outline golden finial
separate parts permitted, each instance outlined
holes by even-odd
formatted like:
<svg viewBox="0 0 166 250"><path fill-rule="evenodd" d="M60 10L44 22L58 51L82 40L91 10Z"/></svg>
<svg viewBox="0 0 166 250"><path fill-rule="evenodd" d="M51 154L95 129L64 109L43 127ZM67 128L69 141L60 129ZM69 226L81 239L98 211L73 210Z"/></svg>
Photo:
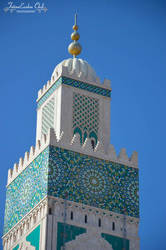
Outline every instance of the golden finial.
<svg viewBox="0 0 166 250"><path fill-rule="evenodd" d="M75 14L75 23L73 27L74 32L71 34L71 38L73 41L68 47L68 49L69 53L73 55L73 57L75 57L80 54L82 49L81 45L77 42L79 40L80 36L78 32L77 33L78 28L77 23L77 14Z"/></svg>

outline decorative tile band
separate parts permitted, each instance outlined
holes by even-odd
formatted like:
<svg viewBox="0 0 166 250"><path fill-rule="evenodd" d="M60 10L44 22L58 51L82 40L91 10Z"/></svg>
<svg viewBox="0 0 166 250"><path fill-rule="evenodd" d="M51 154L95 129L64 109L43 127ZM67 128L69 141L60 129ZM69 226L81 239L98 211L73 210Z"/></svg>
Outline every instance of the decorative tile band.
<svg viewBox="0 0 166 250"><path fill-rule="evenodd" d="M38 109L47 99L54 91L60 84L64 84L69 86L73 86L73 87L85 90L93 93L107 97L111 97L111 90L100 87L95 86L87 83L76 80L70 78L64 77L60 77L46 93L41 98L38 102Z"/></svg>
<svg viewBox="0 0 166 250"><path fill-rule="evenodd" d="M52 146L50 147L49 164L48 191L48 195L61 198L69 197L66 199L76 202L121 214L127 213L125 214L132 217L139 217L138 174L138 170L124 165L104 160L64 149Z"/></svg>
<svg viewBox="0 0 166 250"><path fill-rule="evenodd" d="M83 82L69 78L65 77L62 77L62 83L67 85L75 87L81 89L91 92L104 96L109 97L111 97L111 90L106 89L101 87L96 87L98 86L93 85Z"/></svg>
<svg viewBox="0 0 166 250"><path fill-rule="evenodd" d="M4 224L4 234L6 233L33 208L47 195L48 171L49 148L48 146L26 169L22 172L18 176L7 188L6 197L5 215Z"/></svg>
<svg viewBox="0 0 166 250"><path fill-rule="evenodd" d="M127 213L125 214L132 217L139 217L138 174L138 169L122 165L122 164L112 162L85 155L72 151L53 146L49 146L22 172L18 176L7 188L5 213L4 228L4 234L6 233L47 195L48 195L63 199L67 197L68 200L76 202L121 214Z"/></svg>

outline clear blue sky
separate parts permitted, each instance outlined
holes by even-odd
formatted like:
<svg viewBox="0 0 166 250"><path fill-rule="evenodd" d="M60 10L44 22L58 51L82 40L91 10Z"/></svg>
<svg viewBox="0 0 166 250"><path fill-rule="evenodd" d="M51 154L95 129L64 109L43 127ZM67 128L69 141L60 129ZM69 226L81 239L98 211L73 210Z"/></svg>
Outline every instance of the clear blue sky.
<svg viewBox="0 0 166 250"><path fill-rule="evenodd" d="M166 166L165 162L166 150L166 100L165 96L166 88L166 1L158 0L99 0L93 1L87 0L67 1L48 0L44 2L48 10L46 14L16 14L4 13L3 8L6 7L8 1L2 0L0 4L0 104L1 110L0 114L1 148L0 185L0 231L2 234L5 199L5 188L8 169L23 156L25 151L29 150L30 146L35 144L36 122L36 104L37 92L50 78L54 67L62 60L70 57L67 50L71 35L75 9L78 13L79 30L81 37L80 42L83 48L83 52L80 56L91 64L101 79L107 78L112 80L111 123L111 142L119 153L120 148L126 147L129 156L135 149L139 154L140 182L140 228L141 250L166 250L166 197L165 193L166 187ZM31 0L23 2L34 2Z"/></svg>

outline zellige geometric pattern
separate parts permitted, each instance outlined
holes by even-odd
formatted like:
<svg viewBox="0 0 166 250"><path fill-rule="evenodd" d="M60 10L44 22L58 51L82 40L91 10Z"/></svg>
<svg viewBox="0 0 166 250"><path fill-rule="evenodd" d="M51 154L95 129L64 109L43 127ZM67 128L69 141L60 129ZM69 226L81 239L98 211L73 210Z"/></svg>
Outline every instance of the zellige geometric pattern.
<svg viewBox="0 0 166 250"><path fill-rule="evenodd" d="M138 169L137 169L120 164L100 159L68 150L52 146L50 147L49 166L48 189L48 194L56 197L65 198L67 193L67 199L76 202L104 209L121 214L123 214L125 210L127 215L135 217L139 217L138 173Z"/></svg>
<svg viewBox="0 0 166 250"><path fill-rule="evenodd" d="M27 168L19 174L17 178L7 187L6 198L5 214L4 225L4 234L16 224L20 220L33 208L47 195L48 172L49 149L48 146Z"/></svg>
<svg viewBox="0 0 166 250"><path fill-rule="evenodd" d="M47 195L48 195L65 199L67 194L67 200L68 200L95 207L121 214L125 211L126 215L139 218L139 198L138 173L138 169L137 169L124 165L82 154L69 150L53 146L48 146L34 161L19 174L17 178L12 181L7 187L4 228L4 234L6 233L19 221Z"/></svg>

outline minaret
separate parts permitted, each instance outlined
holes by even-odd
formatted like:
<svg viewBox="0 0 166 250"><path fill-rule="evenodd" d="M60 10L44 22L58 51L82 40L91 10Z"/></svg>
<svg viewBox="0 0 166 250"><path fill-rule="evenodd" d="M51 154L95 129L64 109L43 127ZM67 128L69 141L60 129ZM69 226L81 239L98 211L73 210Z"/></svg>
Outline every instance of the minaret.
<svg viewBox="0 0 166 250"><path fill-rule="evenodd" d="M4 250L14 250L18 249L39 250L105 250L109 249L118 250L139 250L139 240L138 231L139 219L138 172L137 153L133 152L132 156L128 157L124 147L117 156L114 147L110 142L110 110L111 92L110 81L105 79L102 84L90 65L84 60L77 58L82 49L78 42L79 36L76 15L71 38L73 42L67 47L73 58L65 59L56 66L50 79L38 93L37 104L37 121L36 146L30 148L14 167L8 171L3 241Z"/></svg>

